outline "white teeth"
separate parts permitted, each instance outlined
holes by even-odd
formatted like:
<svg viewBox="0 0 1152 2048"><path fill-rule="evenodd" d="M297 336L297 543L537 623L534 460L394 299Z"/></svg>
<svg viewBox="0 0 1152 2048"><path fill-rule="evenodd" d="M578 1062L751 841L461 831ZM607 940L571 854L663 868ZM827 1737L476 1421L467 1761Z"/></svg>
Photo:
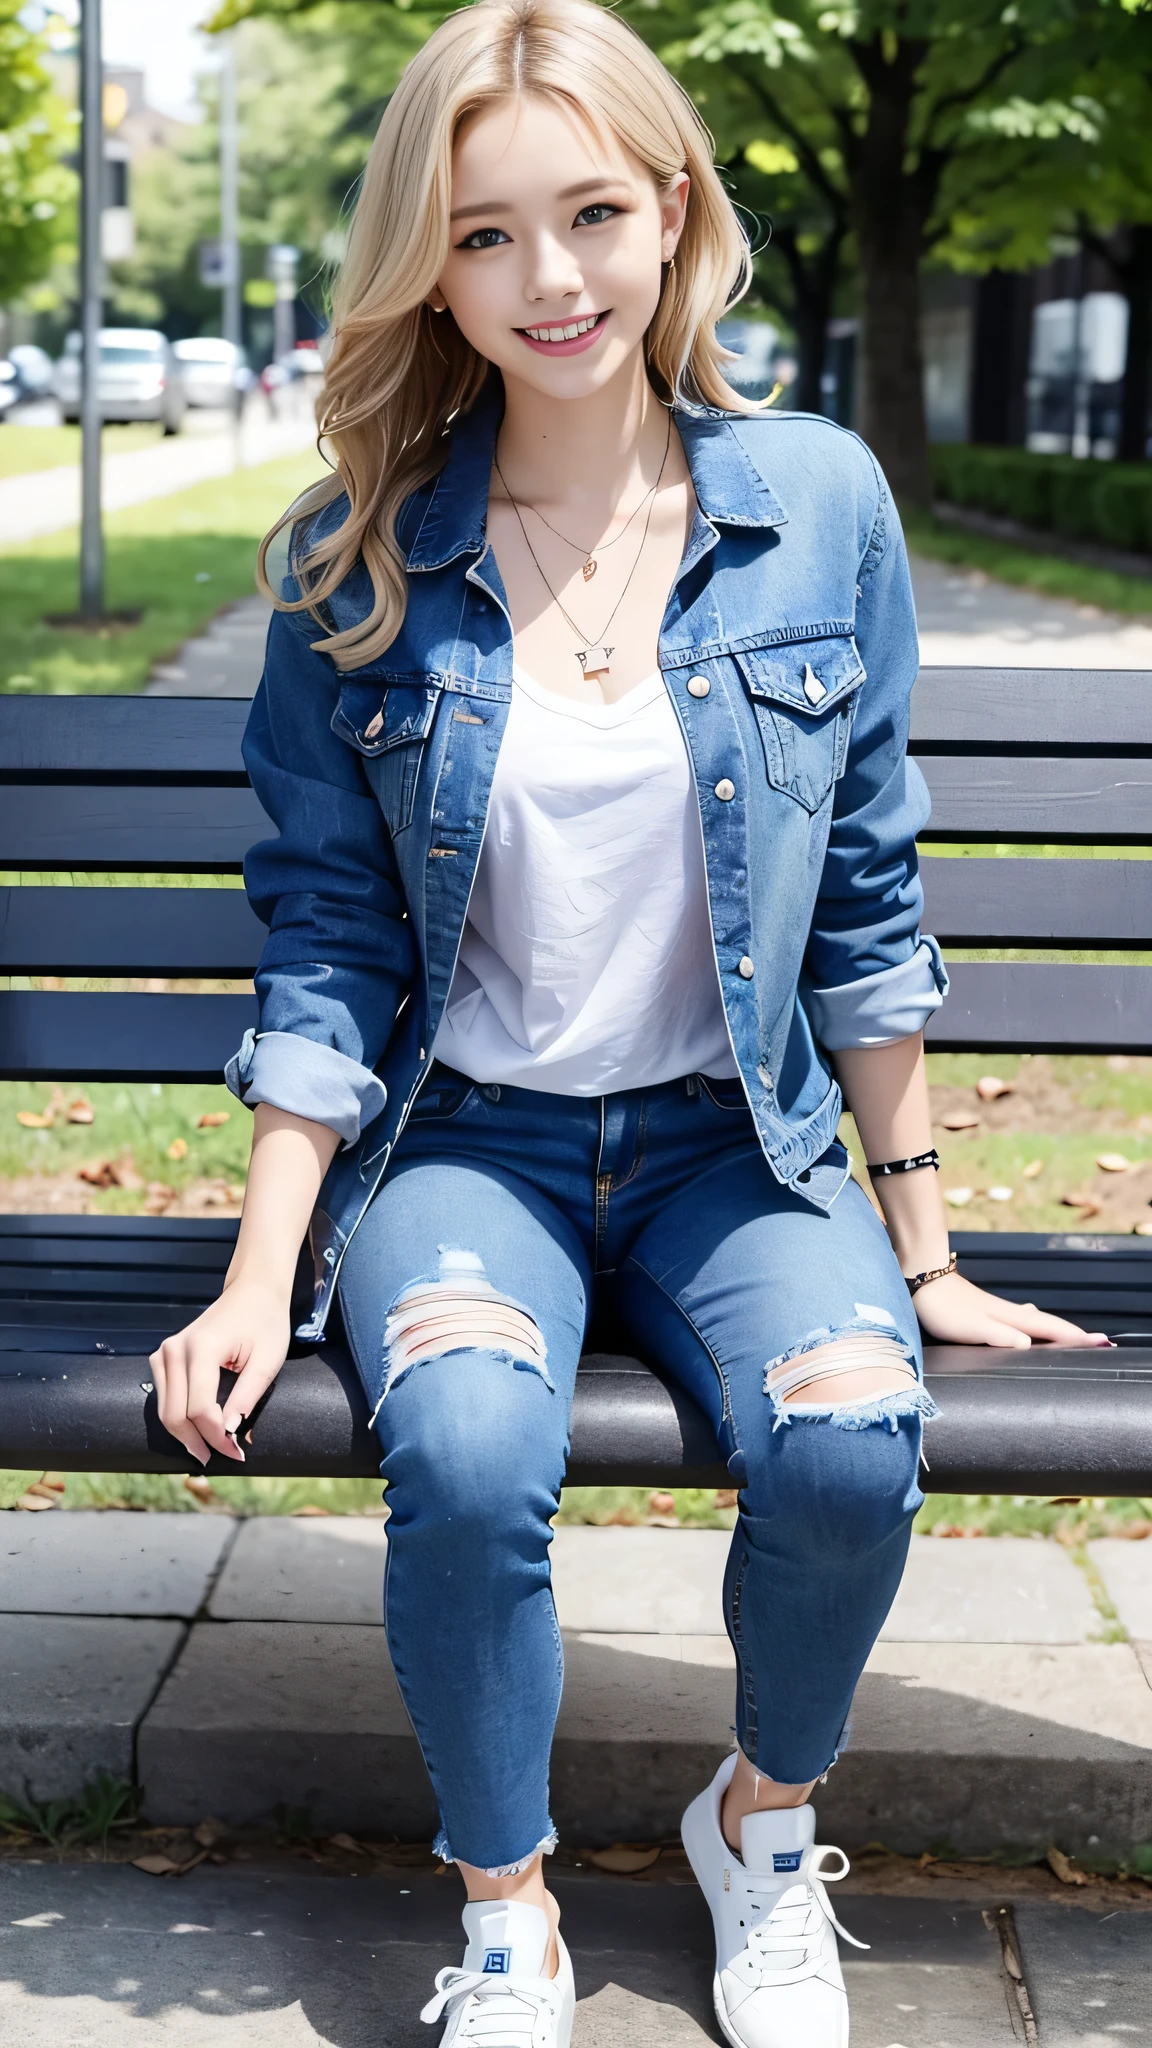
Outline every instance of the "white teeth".
<svg viewBox="0 0 1152 2048"><path fill-rule="evenodd" d="M595 327L600 316L596 315L563 326L555 327L526 328L524 331L532 338L539 341L555 343L578 337Z"/></svg>

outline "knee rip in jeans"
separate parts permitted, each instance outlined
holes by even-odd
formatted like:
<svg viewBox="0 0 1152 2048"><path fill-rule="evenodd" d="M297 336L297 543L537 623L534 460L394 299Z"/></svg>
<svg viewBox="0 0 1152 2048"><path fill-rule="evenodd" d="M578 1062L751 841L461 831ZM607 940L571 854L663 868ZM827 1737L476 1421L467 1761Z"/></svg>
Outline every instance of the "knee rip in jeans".
<svg viewBox="0 0 1152 2048"><path fill-rule="evenodd" d="M843 1430L857 1431L879 1424L896 1433L900 1418L920 1414L926 1421L938 1413L934 1401L918 1380L912 1353L903 1342L888 1311L858 1302L857 1319L836 1330L826 1328L814 1332L800 1344L767 1363L763 1390L773 1405L775 1431L797 1419L823 1420Z"/></svg>
<svg viewBox="0 0 1152 2048"><path fill-rule="evenodd" d="M444 1245L438 1247L438 1274L409 1283L398 1293L387 1314L384 1337L385 1383L371 1421L375 1421L385 1398L415 1368L460 1351L480 1350L513 1366L534 1372L554 1391L546 1363L547 1353L544 1336L528 1310L494 1288L487 1278L482 1259L474 1252Z"/></svg>

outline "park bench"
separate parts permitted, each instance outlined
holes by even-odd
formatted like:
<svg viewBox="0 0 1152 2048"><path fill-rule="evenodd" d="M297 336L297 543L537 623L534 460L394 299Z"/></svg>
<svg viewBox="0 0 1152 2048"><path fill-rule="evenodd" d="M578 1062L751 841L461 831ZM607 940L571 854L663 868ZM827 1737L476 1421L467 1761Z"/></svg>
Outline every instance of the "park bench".
<svg viewBox="0 0 1152 2048"><path fill-rule="evenodd" d="M1077 954L1152 950L1152 860L1006 857L1000 846L1045 843L1147 847L1152 843L1152 677L1139 673L951 668L923 670L914 693L912 747L933 793L932 841L987 845L987 857L925 856L926 926L952 949L1034 948L1048 959L954 964L951 997L927 1034L936 1050L1152 1053L1152 966L1082 963ZM238 875L246 848L270 829L246 777L239 751L247 704L197 699L57 697L0 701L0 870L58 875L59 886L17 885L0 891L0 976L227 980L251 977L264 934L240 889L68 886L79 873ZM237 1226L230 1220L16 1215L0 1217L0 1466L115 1471L187 1471L190 1461L158 1424L147 1353L217 1293ZM1071 1232L1052 1235L961 1233L953 1238L965 1274L1015 1300L1030 1299L1118 1338L1110 1353L929 1348L926 1377L943 1413L930 1432L928 1486L944 1491L1123 1494L1152 1492L1152 1240ZM0 1076L12 1079L214 1081L255 1014L251 995L229 993L0 991ZM608 1330L595 1324L577 1382L569 1479L574 1483L725 1484L703 1415ZM373 1475L378 1466L356 1377L339 1340L290 1359L258 1415L247 1469L254 1474Z"/></svg>

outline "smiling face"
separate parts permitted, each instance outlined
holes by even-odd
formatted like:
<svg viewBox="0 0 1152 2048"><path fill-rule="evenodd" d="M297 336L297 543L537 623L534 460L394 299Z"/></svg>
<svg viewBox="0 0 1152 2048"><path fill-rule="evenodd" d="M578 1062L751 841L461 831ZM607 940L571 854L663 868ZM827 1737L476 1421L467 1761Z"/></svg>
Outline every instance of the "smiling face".
<svg viewBox="0 0 1152 2048"><path fill-rule="evenodd" d="M647 168L609 135L595 131L560 102L533 94L498 102L462 125L453 154L451 245L433 303L447 305L466 340L505 375L551 397L575 399L599 390L635 361L659 301L663 264L672 258L683 223L689 180L682 171L660 192Z"/></svg>

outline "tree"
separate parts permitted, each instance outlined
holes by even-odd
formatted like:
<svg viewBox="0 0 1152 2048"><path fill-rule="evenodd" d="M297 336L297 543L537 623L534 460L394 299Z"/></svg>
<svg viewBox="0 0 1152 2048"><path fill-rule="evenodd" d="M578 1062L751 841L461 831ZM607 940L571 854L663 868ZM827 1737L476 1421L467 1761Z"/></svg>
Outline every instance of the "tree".
<svg viewBox="0 0 1152 2048"><path fill-rule="evenodd" d="M69 140L69 118L54 93L42 60L44 41L22 21L23 0L0 0L0 305L7 304L48 273L74 189L74 180L61 159Z"/></svg>
<svg viewBox="0 0 1152 2048"><path fill-rule="evenodd" d="M684 83L717 136L721 162L756 139L788 148L795 157L812 202L828 209L824 232L839 263L838 209L851 229L860 274L862 425L901 499L926 506L930 490L919 324L921 265L953 237L957 224L998 205L1015 180L1034 180L1067 139L1081 143L1097 132L1084 100L1092 73L1136 40L1148 59L1152 0L706 0L621 0L621 11ZM419 16L430 28L448 9L419 1L375 0L376 20L410 27ZM220 21L259 12L303 13L313 0L227 0ZM329 6L365 11L368 0L328 0ZM812 250L795 249L811 267Z"/></svg>

